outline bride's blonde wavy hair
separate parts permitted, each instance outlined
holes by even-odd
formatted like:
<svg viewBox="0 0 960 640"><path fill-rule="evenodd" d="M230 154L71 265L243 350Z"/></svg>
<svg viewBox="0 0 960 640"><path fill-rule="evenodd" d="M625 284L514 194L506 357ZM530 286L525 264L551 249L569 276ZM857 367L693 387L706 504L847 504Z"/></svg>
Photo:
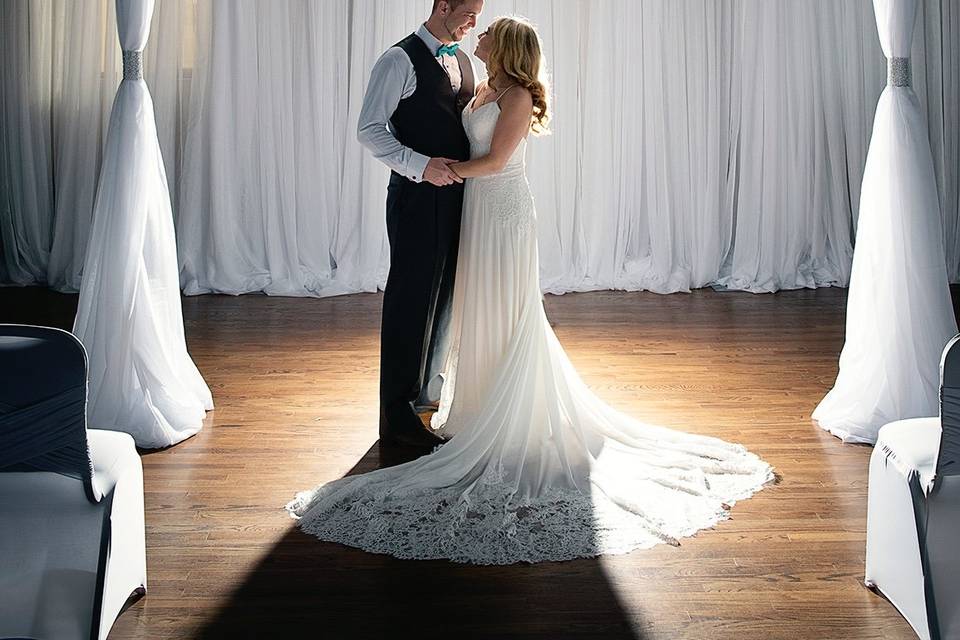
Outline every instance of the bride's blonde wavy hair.
<svg viewBox="0 0 960 640"><path fill-rule="evenodd" d="M493 21L487 30L487 35L492 41L491 50L486 64L490 78L498 78L502 85L504 80L508 80L510 84L516 84L525 88L532 94L533 106L530 129L533 134L538 135L550 132L547 126L551 116L548 84L544 73L545 64L542 52L542 44L535 28L525 19L517 17L499 17Z"/></svg>

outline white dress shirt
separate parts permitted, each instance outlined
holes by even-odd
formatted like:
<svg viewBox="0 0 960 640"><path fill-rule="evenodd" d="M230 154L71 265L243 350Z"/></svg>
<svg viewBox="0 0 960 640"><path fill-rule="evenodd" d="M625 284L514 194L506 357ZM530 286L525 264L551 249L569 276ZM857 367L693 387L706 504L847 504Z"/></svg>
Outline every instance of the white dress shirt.
<svg viewBox="0 0 960 640"><path fill-rule="evenodd" d="M401 175L415 182L422 181L424 171L430 158L403 145L398 141L390 125L389 121L401 100L412 95L416 88L416 73L412 63L404 50L398 47L390 47L376 62L372 70L359 117L357 135L359 142L372 152L373 156ZM448 74L454 94L459 93L462 77L457 56L444 55L436 58ZM422 24L415 33L434 55L443 44Z"/></svg>

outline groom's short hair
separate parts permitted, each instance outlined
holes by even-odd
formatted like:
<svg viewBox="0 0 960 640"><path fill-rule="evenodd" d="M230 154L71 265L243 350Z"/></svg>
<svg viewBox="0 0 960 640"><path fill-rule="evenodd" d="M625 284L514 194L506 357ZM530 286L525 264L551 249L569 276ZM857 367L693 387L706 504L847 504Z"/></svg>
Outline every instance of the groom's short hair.
<svg viewBox="0 0 960 640"><path fill-rule="evenodd" d="M449 6L451 10L455 9L466 0L445 0ZM432 13L436 12L439 4L442 0L434 0L433 5L431 12Z"/></svg>

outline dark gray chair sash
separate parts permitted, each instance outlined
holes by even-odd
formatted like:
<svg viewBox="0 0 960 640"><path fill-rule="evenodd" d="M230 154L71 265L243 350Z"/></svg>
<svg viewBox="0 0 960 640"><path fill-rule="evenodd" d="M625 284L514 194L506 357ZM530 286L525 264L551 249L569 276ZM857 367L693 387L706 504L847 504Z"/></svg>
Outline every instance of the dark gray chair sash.
<svg viewBox="0 0 960 640"><path fill-rule="evenodd" d="M942 431L936 471L936 477L960 475L960 388L941 386L941 427Z"/></svg>
<svg viewBox="0 0 960 640"><path fill-rule="evenodd" d="M925 490L920 483L919 474L913 472L908 479L908 485L912 500L923 576L925 605L927 617L928 629L931 640L941 640L940 628L937 611L929 549L927 543L928 501Z"/></svg>
<svg viewBox="0 0 960 640"><path fill-rule="evenodd" d="M88 499L96 503L101 497L93 482L93 473L86 436L85 419L86 390L85 385L71 388L61 393L28 406L14 409L0 403L0 472L31 470L52 472L80 479L83 483Z"/></svg>

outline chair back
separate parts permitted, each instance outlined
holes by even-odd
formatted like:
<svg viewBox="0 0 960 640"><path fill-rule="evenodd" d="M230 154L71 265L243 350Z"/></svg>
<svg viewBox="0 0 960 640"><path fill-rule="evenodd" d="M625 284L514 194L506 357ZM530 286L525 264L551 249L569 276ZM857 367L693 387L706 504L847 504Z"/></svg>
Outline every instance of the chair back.
<svg viewBox="0 0 960 640"><path fill-rule="evenodd" d="M941 358L940 411L942 433L937 461L936 477L960 475L960 334L948 341Z"/></svg>
<svg viewBox="0 0 960 640"><path fill-rule="evenodd" d="M41 326L0 324L0 472L23 471L46 471L74 477L82 481L87 497L91 502L98 502L102 496L94 483L86 430L87 368L86 352L77 338L67 331Z"/></svg>

